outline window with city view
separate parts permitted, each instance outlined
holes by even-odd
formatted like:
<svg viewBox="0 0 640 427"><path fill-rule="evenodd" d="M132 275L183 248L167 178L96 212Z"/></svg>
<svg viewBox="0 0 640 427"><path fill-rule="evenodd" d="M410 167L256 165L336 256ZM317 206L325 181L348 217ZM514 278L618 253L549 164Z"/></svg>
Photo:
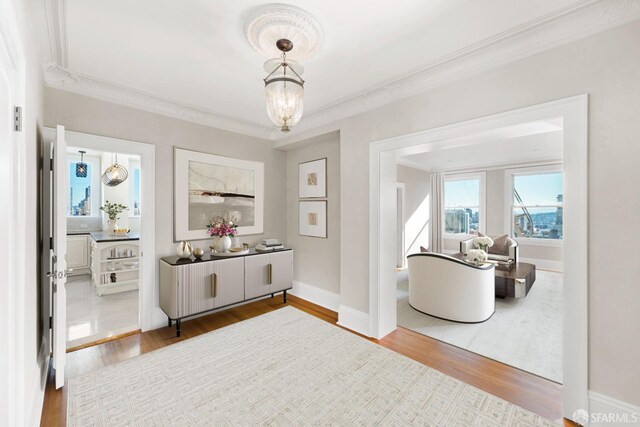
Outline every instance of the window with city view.
<svg viewBox="0 0 640 427"><path fill-rule="evenodd" d="M68 216L92 216L91 197L91 186L92 166L87 161L87 172L86 177L76 177L76 161L69 163L70 191L68 199Z"/></svg>
<svg viewBox="0 0 640 427"><path fill-rule="evenodd" d="M541 239L553 239L557 240L563 238L563 172L555 171L553 172L529 174L524 175L518 174L513 176L513 204L512 215L513 237L519 237Z"/></svg>
<svg viewBox="0 0 640 427"><path fill-rule="evenodd" d="M140 216L141 211L140 196L140 181L141 177L140 172L140 167L136 165L137 166L132 166L132 175L130 178L130 203L129 216ZM133 162L130 164L133 165Z"/></svg>
<svg viewBox="0 0 640 427"><path fill-rule="evenodd" d="M481 215L481 177L467 178L447 177L445 181L444 196L445 233L458 234L462 233L467 234L478 234Z"/></svg>

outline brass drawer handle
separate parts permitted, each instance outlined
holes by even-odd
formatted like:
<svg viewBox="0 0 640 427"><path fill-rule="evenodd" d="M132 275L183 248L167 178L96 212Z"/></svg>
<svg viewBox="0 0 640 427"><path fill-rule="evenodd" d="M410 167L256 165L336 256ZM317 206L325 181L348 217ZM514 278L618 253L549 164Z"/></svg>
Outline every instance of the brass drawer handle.
<svg viewBox="0 0 640 427"><path fill-rule="evenodd" d="M271 285L272 283L272 272L273 268L271 263L270 262L267 266L268 272L268 284Z"/></svg>
<svg viewBox="0 0 640 427"><path fill-rule="evenodd" d="M215 273L213 273L211 277L212 279L212 284L211 282L212 287L211 292L212 294L212 298L215 298L217 295L217 274Z"/></svg>

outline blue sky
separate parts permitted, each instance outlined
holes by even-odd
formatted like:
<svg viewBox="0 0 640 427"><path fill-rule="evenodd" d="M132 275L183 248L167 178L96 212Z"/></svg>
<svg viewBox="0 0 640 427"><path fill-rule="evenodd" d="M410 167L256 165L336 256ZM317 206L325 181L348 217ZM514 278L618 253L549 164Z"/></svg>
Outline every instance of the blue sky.
<svg viewBox="0 0 640 427"><path fill-rule="evenodd" d="M526 205L556 205L556 196L563 193L563 182L562 173L548 173L550 174L514 176L514 185ZM446 204L449 206L475 206L479 205L479 181L463 180L451 181L445 183L445 192Z"/></svg>

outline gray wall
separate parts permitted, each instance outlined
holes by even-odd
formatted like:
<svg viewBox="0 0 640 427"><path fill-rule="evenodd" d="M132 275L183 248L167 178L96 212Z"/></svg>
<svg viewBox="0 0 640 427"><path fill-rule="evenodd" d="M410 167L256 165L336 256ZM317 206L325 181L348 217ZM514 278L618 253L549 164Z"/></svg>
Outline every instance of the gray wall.
<svg viewBox="0 0 640 427"><path fill-rule="evenodd" d="M305 142L298 148L286 152L287 166L287 244L294 249L294 280L338 294L340 294L340 139L338 131ZM328 224L327 239L300 236L298 232L298 164L304 162L315 160L327 157L327 218Z"/></svg>
<svg viewBox="0 0 640 427"><path fill-rule="evenodd" d="M431 203L430 197L431 183L431 173L418 169L402 165L398 165L397 170L397 182L405 184L405 216L404 220L405 228L405 246L404 250L405 256L412 253L416 253L420 251L420 245L429 248L429 240L431 224L429 223Z"/></svg>
<svg viewBox="0 0 640 427"><path fill-rule="evenodd" d="M246 136L130 108L59 90L45 88L45 126L64 125L68 130L154 144L156 149L156 257L160 257L175 254L175 245L173 237L173 146L230 157L265 162L265 200L264 235L241 236L241 241L253 244L266 237L286 239L286 197L283 190L286 180L286 154L272 148L272 144L268 141ZM197 241L194 246L208 248L211 240Z"/></svg>
<svg viewBox="0 0 640 427"><path fill-rule="evenodd" d="M341 137L342 264L341 271L341 304L368 313L369 293L369 253L361 249L369 245L369 146L371 142L585 93L589 93L589 253L588 264L589 288L589 388L595 391L640 406L640 365L636 362L640 349L640 330L637 326L637 303L640 299L640 265L621 255L621 248L636 247L635 239L640 232L640 200L630 186L640 181L640 170L636 164L640 154L638 139L640 132L640 60L634 40L640 40L640 22L636 21L448 84L307 133L305 137L339 128ZM612 224L625 224L618 228Z"/></svg>

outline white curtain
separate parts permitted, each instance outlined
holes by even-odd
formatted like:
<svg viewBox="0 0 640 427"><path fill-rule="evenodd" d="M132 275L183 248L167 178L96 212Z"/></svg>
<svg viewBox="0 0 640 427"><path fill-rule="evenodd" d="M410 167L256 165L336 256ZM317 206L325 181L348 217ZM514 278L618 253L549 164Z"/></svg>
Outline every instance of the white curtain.
<svg viewBox="0 0 640 427"><path fill-rule="evenodd" d="M443 232L444 230L444 173L440 172L432 173L431 180L431 210L430 214L431 218L430 249L433 252L440 253L444 252Z"/></svg>

